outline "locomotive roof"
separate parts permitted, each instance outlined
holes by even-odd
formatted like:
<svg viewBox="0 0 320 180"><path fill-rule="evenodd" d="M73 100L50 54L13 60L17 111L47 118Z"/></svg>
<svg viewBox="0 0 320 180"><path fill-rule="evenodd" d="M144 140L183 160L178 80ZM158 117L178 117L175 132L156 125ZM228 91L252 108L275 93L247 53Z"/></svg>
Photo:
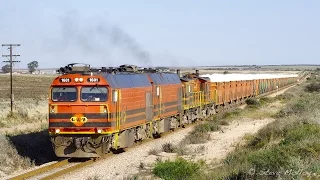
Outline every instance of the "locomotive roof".
<svg viewBox="0 0 320 180"><path fill-rule="evenodd" d="M153 81L153 83L157 85L172 84L181 84L181 82L179 76L177 74L169 73L148 73L148 74Z"/></svg>
<svg viewBox="0 0 320 180"><path fill-rule="evenodd" d="M105 73L100 75L105 78L108 82L110 87L115 88L125 88L140 87L144 87L151 86L151 84L146 74L132 74L128 73L122 74L113 74Z"/></svg>
<svg viewBox="0 0 320 180"><path fill-rule="evenodd" d="M118 74L102 73L104 74L99 74L107 80L111 88L125 88L140 87L144 87L151 86L151 84L148 78L148 76L150 77L155 85L177 84L181 84L180 78L177 74L169 73L122 73Z"/></svg>

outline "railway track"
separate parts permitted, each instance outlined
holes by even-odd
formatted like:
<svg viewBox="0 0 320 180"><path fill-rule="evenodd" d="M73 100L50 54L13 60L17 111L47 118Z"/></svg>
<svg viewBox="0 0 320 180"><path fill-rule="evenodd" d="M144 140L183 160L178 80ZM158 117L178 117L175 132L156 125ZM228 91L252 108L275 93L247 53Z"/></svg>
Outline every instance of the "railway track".
<svg viewBox="0 0 320 180"><path fill-rule="evenodd" d="M83 162L71 162L74 160L71 158L65 159L55 163L39 168L11 178L9 178L13 180L30 179L35 179L50 180L61 176L79 169L94 163L99 160L105 159L114 154L110 153L103 156L105 157L99 158L95 158L86 160ZM145 141L139 142L135 144L131 147L130 148L126 148L126 151L138 146L144 143L146 143L153 140L154 139L146 139ZM275 91L271 91L271 92L258 96L255 98L259 98L267 96L271 94L276 93ZM240 106L242 104L240 104L236 106L228 109L224 109L221 113L235 109L235 108ZM281 90L285 90L290 88L296 85L296 84L293 85L281 88ZM161 135L161 137L164 137L171 133L170 132L166 132ZM174 131L178 131L183 129L184 128L179 128L174 130ZM193 124L190 124L186 126L195 125L199 123L197 123Z"/></svg>
<svg viewBox="0 0 320 180"><path fill-rule="evenodd" d="M94 159L90 159L86 160L83 162L72 162L73 160L74 159L68 158L46 166L33 170L17 176L10 178L12 180L32 179L40 179L45 180L54 179L54 178L62 175L72 171L76 169L78 169L90 164L94 163L95 161Z"/></svg>

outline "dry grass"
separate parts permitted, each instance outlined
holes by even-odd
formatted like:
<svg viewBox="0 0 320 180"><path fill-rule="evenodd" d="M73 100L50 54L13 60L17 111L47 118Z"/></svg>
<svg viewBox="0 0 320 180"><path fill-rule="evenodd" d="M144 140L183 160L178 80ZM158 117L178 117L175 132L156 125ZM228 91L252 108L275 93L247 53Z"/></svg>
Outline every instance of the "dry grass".
<svg viewBox="0 0 320 180"><path fill-rule="evenodd" d="M56 76L32 75L13 75L13 89L14 99L13 114L10 113L10 75L0 75L0 82L2 86L0 88L0 127L10 127L23 125L27 123L42 123L47 120L47 108L48 106L47 101L50 84L51 84L55 77Z"/></svg>
<svg viewBox="0 0 320 180"><path fill-rule="evenodd" d="M35 163L31 162L30 158L26 157L22 157L6 136L2 135L0 135L0 145L1 143L0 150L0 177L11 173L17 170L22 169L28 168L34 166L34 164Z"/></svg>
<svg viewBox="0 0 320 180"><path fill-rule="evenodd" d="M9 75L0 75L0 82L2 86L0 88L0 134L6 134L0 136L0 177L11 174L17 170L29 168L35 165L39 165L56 159L52 147L47 130L48 103L47 101L49 88L55 76L29 75L13 75L13 87L14 99L13 114L10 113L10 79Z"/></svg>
<svg viewBox="0 0 320 180"><path fill-rule="evenodd" d="M148 153L150 155L158 155L159 152L160 154L160 150L155 148L151 149Z"/></svg>
<svg viewBox="0 0 320 180"><path fill-rule="evenodd" d="M32 75L13 75L13 89L14 99L13 114L10 113L10 76L1 74L0 77L0 81L1 85L0 90L0 127L6 127L4 128L15 127L20 126L29 123L44 123L47 119L47 112L48 106L47 101L50 84L51 84L55 77L56 76ZM4 132L4 130L0 128L0 131Z"/></svg>
<svg viewBox="0 0 320 180"><path fill-rule="evenodd" d="M42 101L32 100L24 100L26 101L22 101L16 102L14 107L13 114L10 113L10 107L9 102L6 102L0 103L0 128L1 126L0 131L1 131L5 130L1 128L6 128L15 127L20 128L21 126L25 126L29 123L39 123L39 124L47 122L48 110L48 106L47 101L43 100Z"/></svg>
<svg viewBox="0 0 320 180"><path fill-rule="evenodd" d="M34 99L46 99L48 96L48 92L50 85L54 79L56 77L54 76L32 75L13 75L13 92L15 100ZM0 85L1 83L0 92L0 99L7 100L11 99L10 98L10 76L8 75L0 75Z"/></svg>

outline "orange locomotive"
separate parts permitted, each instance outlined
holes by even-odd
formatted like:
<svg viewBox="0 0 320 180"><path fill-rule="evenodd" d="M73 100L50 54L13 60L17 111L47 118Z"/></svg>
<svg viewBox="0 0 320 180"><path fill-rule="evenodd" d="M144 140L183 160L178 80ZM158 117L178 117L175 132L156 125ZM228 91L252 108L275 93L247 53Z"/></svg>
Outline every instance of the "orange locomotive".
<svg viewBox="0 0 320 180"><path fill-rule="evenodd" d="M49 131L56 155L60 157L97 157L114 149L129 147L136 141L142 140L169 130L177 126L177 120L181 111L181 90L182 85L179 78L176 74L162 73L139 73L126 71L122 73L124 66L119 68L117 73L110 73L106 72L92 73L88 66L80 67L76 67L74 63L68 66L61 69L65 74L58 77L54 80L50 89L51 95L49 99Z"/></svg>
<svg viewBox="0 0 320 180"><path fill-rule="evenodd" d="M296 82L296 78L266 79L223 82L211 82L209 78L199 76L199 72L180 77L180 71L176 73L163 73L148 69L138 69L134 66L121 66L115 69L91 69L88 65L80 66L70 64L59 71L64 74L57 77L53 82L50 88L49 109L49 132L55 153L59 157L99 157L112 150L129 147L137 141L149 138L193 122L201 118L205 118L222 110L243 101L246 98L259 95L274 90L276 86L280 88Z"/></svg>

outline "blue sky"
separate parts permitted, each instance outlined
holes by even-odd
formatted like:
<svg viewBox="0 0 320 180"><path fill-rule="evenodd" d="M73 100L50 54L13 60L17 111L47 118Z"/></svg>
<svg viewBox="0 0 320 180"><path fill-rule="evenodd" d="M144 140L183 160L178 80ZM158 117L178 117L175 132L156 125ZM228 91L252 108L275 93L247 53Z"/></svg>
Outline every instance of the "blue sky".
<svg viewBox="0 0 320 180"><path fill-rule="evenodd" d="M143 66L154 66L158 65L171 66L237 65L248 64L319 64L320 54L320 1L270 0L266 1L248 0L201 1L181 0L171 1L167 0L157 1L138 0L132 1L109 1L98 0L94 1L58 0L53 1L45 0L0 0L0 43L21 43L21 47L15 48L14 52L20 53L21 57L17 58L22 62L15 66L23 69L29 61L37 60L41 68L59 67L68 63L77 62L89 63L93 66L117 66L123 64L135 64ZM6 54L6 49L2 47L1 52Z"/></svg>

